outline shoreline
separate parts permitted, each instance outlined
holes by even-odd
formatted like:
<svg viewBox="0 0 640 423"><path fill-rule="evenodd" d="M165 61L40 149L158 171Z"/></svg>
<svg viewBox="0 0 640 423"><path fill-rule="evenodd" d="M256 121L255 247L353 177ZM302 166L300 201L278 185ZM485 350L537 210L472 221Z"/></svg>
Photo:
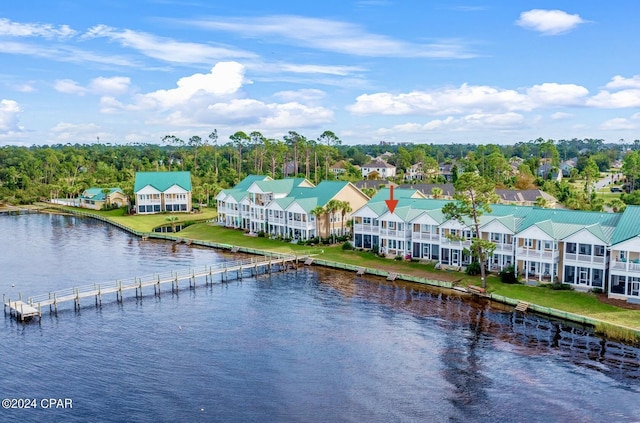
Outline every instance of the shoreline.
<svg viewBox="0 0 640 423"><path fill-rule="evenodd" d="M308 265L316 265L328 268L353 272L357 275L369 275L383 277L390 281L399 281L418 284L448 290L453 295L465 295L513 307L515 311L524 301L491 293L487 294L478 293L462 288L454 286L452 282L429 279L393 271L371 268L365 268L356 265L326 260L317 257L317 253L304 253L292 253L296 258L296 265L303 264L309 259ZM64 212L71 215L96 219L121 229L142 239L158 239L191 244L209 248L219 249L255 255L266 256L280 253L273 251L256 249L228 244L206 241L159 232L147 232L139 231L100 215L82 211L65 209ZM602 326L616 328L630 332L635 336L635 340L625 340L636 344L640 342L640 329L620 325L578 314L526 302L523 310L558 319L591 327L595 329ZM40 206L30 207L28 213L41 212L47 213L59 211L57 205L44 204ZM616 336L605 332L598 332L611 338Z"/></svg>

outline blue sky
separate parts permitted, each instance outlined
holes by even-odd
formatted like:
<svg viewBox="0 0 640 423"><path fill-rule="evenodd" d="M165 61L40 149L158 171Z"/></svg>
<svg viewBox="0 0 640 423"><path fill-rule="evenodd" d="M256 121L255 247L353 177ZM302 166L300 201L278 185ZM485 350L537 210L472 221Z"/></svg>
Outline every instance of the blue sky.
<svg viewBox="0 0 640 423"><path fill-rule="evenodd" d="M313 140L326 130L334 131L344 144L367 144L381 141L427 143L512 143L537 139L601 138L608 142L640 138L640 55L638 51L640 2L562 1L351 0L311 2L237 0L233 1L112 0L0 2L0 145L159 142L169 133L185 140L196 134L204 138L216 128L221 144L235 131L258 131L270 138L279 138L293 130Z"/></svg>

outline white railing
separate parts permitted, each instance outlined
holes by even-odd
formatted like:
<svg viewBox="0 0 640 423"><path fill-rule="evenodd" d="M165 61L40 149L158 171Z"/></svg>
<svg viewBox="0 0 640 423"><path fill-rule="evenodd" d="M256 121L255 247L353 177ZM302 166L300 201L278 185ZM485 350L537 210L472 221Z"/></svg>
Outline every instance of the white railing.
<svg viewBox="0 0 640 423"><path fill-rule="evenodd" d="M379 226L368 225L360 224L356 224L353 226L354 232L358 233L369 234L378 234L380 230Z"/></svg>
<svg viewBox="0 0 640 423"><path fill-rule="evenodd" d="M604 256L596 256L583 254L569 253L565 253L564 258L564 262L571 261L583 263L587 263L604 264L605 260Z"/></svg>
<svg viewBox="0 0 640 423"><path fill-rule="evenodd" d="M518 258L531 258L544 259L549 260L557 258L560 255L556 252L545 250L529 249L521 248L517 250Z"/></svg>
<svg viewBox="0 0 640 423"><path fill-rule="evenodd" d="M465 247L467 248L471 246L471 241L469 240L459 241L461 240L452 240L445 237L441 237L440 242L441 246L445 247L454 246L461 247Z"/></svg>
<svg viewBox="0 0 640 423"><path fill-rule="evenodd" d="M631 272L640 272L640 263L631 262L625 261L611 260L610 265L611 269L621 270Z"/></svg>
<svg viewBox="0 0 640 423"><path fill-rule="evenodd" d="M513 250L514 248L512 244L498 243L496 243L496 247L495 251L500 253L503 252L513 252Z"/></svg>
<svg viewBox="0 0 640 423"><path fill-rule="evenodd" d="M440 239L440 235L435 233L424 233L412 232L412 239L418 241L439 241Z"/></svg>

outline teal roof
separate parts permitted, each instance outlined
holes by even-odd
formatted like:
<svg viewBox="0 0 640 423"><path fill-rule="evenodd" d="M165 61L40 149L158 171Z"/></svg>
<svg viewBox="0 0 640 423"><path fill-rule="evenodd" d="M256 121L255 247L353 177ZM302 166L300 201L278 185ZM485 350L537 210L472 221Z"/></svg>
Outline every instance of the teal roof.
<svg viewBox="0 0 640 423"><path fill-rule="evenodd" d="M413 189L406 189L394 188L394 199L407 199L412 198L417 193L421 194L419 190ZM382 201L386 200L390 198L390 188L381 188L371 199L370 201L375 202Z"/></svg>
<svg viewBox="0 0 640 423"><path fill-rule="evenodd" d="M294 190L290 194L290 196L295 198L297 201L302 199L317 198L317 206L323 207L350 183L347 181L323 181L313 188L304 188L300 187Z"/></svg>
<svg viewBox="0 0 640 423"><path fill-rule="evenodd" d="M93 188L89 188L83 192L82 197L96 201L105 201L105 195L103 192L104 188L91 187ZM108 196L116 192L119 192L124 194L121 188L115 187L117 188L107 188L109 191Z"/></svg>
<svg viewBox="0 0 640 423"><path fill-rule="evenodd" d="M612 244L617 244L637 236L640 235L640 206L628 205L620 217L618 224L615 229L612 236Z"/></svg>
<svg viewBox="0 0 640 423"><path fill-rule="evenodd" d="M177 185L187 191L191 191L192 187L191 182L191 176L189 171L181 171L179 172L137 172L135 177L134 192L136 193L149 185L162 192L168 190L172 185Z"/></svg>
<svg viewBox="0 0 640 423"><path fill-rule="evenodd" d="M270 193L289 194L294 189L298 187L307 180L303 178L287 178L289 179L256 181L254 182L262 191L266 193ZM302 188L305 189L310 189L308 188Z"/></svg>
<svg viewBox="0 0 640 423"><path fill-rule="evenodd" d="M234 187L232 189L237 190L246 191L254 182L261 181L271 180L272 179L268 176L264 175L248 175Z"/></svg>

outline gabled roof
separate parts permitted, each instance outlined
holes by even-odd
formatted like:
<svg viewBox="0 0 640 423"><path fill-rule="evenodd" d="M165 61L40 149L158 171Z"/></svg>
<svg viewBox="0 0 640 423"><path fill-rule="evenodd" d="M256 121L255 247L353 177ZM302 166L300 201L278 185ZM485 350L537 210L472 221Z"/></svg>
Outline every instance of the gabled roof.
<svg viewBox="0 0 640 423"><path fill-rule="evenodd" d="M348 181L321 181L316 187L310 188L296 188L289 194L297 200L312 198L317 198L317 206L325 206L327 202L334 198L340 191L350 184Z"/></svg>
<svg viewBox="0 0 640 423"><path fill-rule="evenodd" d="M91 187L86 190L82 193L82 197L96 201L105 201L105 193L102 191L106 188L103 188ZM115 187L117 188L107 188L109 190L108 195L110 196L116 192L124 194L121 188Z"/></svg>
<svg viewBox="0 0 640 423"><path fill-rule="evenodd" d="M629 205L625 209L621 216L613 234L611 244L617 244L640 235L640 206Z"/></svg>
<svg viewBox="0 0 640 423"><path fill-rule="evenodd" d="M289 194L293 189L297 188L307 180L303 178L287 178L285 179L275 180L271 180L255 181L254 184L260 188L263 192L268 193Z"/></svg>
<svg viewBox="0 0 640 423"><path fill-rule="evenodd" d="M268 176L264 175L248 175L234 187L233 188L233 189L246 191L254 182L261 181L267 181L272 180L272 178Z"/></svg>
<svg viewBox="0 0 640 423"><path fill-rule="evenodd" d="M165 191L174 185L180 186L182 188L187 191L191 191L192 187L191 182L191 176L189 171L181 171L179 172L137 172L135 177L134 192L136 193L147 186L151 186L161 192Z"/></svg>

